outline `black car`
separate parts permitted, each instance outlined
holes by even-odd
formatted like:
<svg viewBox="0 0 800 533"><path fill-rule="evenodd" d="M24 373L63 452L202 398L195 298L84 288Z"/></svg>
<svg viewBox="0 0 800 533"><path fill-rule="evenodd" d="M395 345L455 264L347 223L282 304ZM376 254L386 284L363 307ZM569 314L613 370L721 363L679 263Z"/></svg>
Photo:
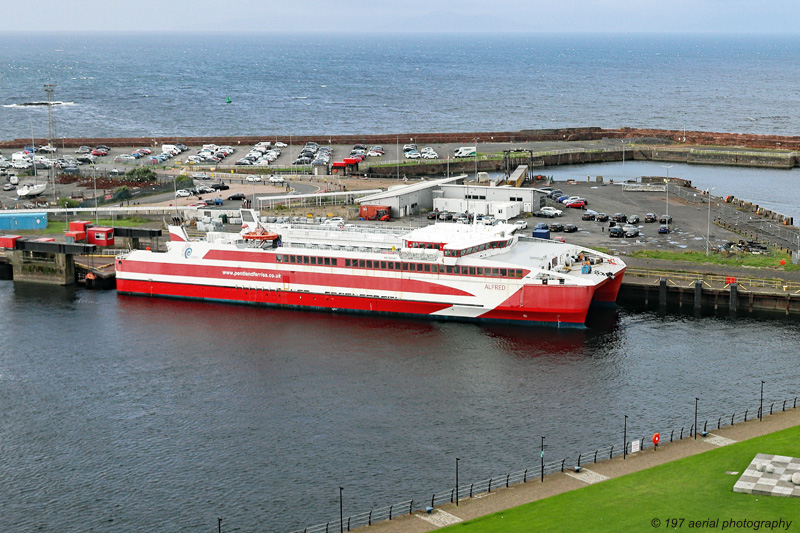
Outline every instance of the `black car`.
<svg viewBox="0 0 800 533"><path fill-rule="evenodd" d="M439 212L436 210L432 211L427 214L427 219L430 220L435 220L438 216Z"/></svg>
<svg viewBox="0 0 800 533"><path fill-rule="evenodd" d="M631 224L635 224L639 223L640 220L638 215L630 215L627 220L628 223Z"/></svg>
<svg viewBox="0 0 800 533"><path fill-rule="evenodd" d="M552 191L547 195L552 199L554 199L564 194L563 191L557 189Z"/></svg>
<svg viewBox="0 0 800 533"><path fill-rule="evenodd" d="M538 210L540 211L535 211L532 216L539 217L549 218L553 218L556 216L555 213L551 212L544 211Z"/></svg>
<svg viewBox="0 0 800 533"><path fill-rule="evenodd" d="M241 193L235 193L227 197L228 200L243 200L246 198L245 194Z"/></svg>
<svg viewBox="0 0 800 533"><path fill-rule="evenodd" d="M587 221L592 221L596 220L596 214L592 212L585 212L581 217L582 220Z"/></svg>
<svg viewBox="0 0 800 533"><path fill-rule="evenodd" d="M596 216L596 220L599 222L605 222L609 220L609 216L607 214L603 213L598 213Z"/></svg>
<svg viewBox="0 0 800 533"><path fill-rule="evenodd" d="M578 227L576 225L572 224L568 224L564 225L563 230L566 233L571 233L576 232L578 231Z"/></svg>
<svg viewBox="0 0 800 533"><path fill-rule="evenodd" d="M612 220L619 223L623 223L627 222L627 216L621 213L616 213L612 216Z"/></svg>
<svg viewBox="0 0 800 533"><path fill-rule="evenodd" d="M657 221L657 218L655 214L651 213L647 213L644 218L644 222L647 223L653 223Z"/></svg>
<svg viewBox="0 0 800 533"><path fill-rule="evenodd" d="M227 184L221 183L211 183L210 187L215 190L227 190L230 188Z"/></svg>
<svg viewBox="0 0 800 533"><path fill-rule="evenodd" d="M608 233L610 238L611 237L624 237L625 231L621 228L623 227L616 226L614 227L610 227Z"/></svg>
<svg viewBox="0 0 800 533"><path fill-rule="evenodd" d="M664 215L659 218L660 225L661 224L671 224L672 222L672 217L668 215Z"/></svg>
<svg viewBox="0 0 800 533"><path fill-rule="evenodd" d="M548 227L551 232L560 232L564 230L564 226L560 223L550 223Z"/></svg>
<svg viewBox="0 0 800 533"><path fill-rule="evenodd" d="M438 214L438 220L444 220L444 221L448 220L452 220L453 216L453 214L447 211L443 211Z"/></svg>

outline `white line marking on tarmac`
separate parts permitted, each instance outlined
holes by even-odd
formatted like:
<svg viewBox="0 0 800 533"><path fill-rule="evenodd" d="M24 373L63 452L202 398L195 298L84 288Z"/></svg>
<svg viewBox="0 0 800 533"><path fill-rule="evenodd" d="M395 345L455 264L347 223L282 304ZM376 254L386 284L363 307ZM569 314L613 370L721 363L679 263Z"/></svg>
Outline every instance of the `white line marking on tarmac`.
<svg viewBox="0 0 800 533"><path fill-rule="evenodd" d="M593 484L604 481L610 479L610 478L606 476L590 470L583 467L580 473L568 472L570 471L565 472L567 475L585 483L589 484Z"/></svg>
<svg viewBox="0 0 800 533"><path fill-rule="evenodd" d="M416 514L414 515L438 527L443 527L462 522L463 519L441 510L435 509L429 514Z"/></svg>
<svg viewBox="0 0 800 533"><path fill-rule="evenodd" d="M724 446L736 443L736 441L734 440L710 433L709 432L710 438L705 438L705 441L713 445L718 446Z"/></svg>

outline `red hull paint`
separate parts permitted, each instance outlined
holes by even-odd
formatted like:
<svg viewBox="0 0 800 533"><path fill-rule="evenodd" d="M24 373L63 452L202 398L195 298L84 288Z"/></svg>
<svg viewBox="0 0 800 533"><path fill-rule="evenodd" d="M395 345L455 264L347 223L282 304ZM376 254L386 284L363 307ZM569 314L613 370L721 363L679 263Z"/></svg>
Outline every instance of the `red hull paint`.
<svg viewBox="0 0 800 533"><path fill-rule="evenodd" d="M556 285L550 285L544 286L525 286L494 309L484 314L480 318L500 320L530 320L538 322L584 323L591 302L595 287L563 287Z"/></svg>
<svg viewBox="0 0 800 533"><path fill-rule="evenodd" d="M598 303L614 303L616 301L625 272L625 268L615 275L613 280L610 279L598 287L594 295L593 302Z"/></svg>
<svg viewBox="0 0 800 533"><path fill-rule="evenodd" d="M117 289L119 293L152 296L168 297L291 307L302 307L334 310L416 315L429 315L450 308L450 304L441 303L336 295L316 294L301 292L225 287L131 280L117 278ZM542 322L583 324L588 306L588 300L583 310L569 309L565 306L558 307L554 313L552 309L519 307L519 295L515 307L511 297L503 309L496 309L477 318L481 319L526 322ZM447 315L434 315L438 318L461 318ZM574 301L573 297L565 300Z"/></svg>

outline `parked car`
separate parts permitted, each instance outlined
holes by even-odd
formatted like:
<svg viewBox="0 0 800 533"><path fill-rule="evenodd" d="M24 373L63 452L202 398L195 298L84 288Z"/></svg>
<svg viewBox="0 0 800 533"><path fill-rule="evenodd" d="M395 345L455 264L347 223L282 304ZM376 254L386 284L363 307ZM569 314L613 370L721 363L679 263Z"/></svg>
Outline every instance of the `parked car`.
<svg viewBox="0 0 800 533"><path fill-rule="evenodd" d="M552 212L550 211L540 210L532 213L534 217L555 218L556 215Z"/></svg>
<svg viewBox="0 0 800 533"><path fill-rule="evenodd" d="M230 188L227 184L221 183L211 183L211 188L215 190L227 190Z"/></svg>
<svg viewBox="0 0 800 533"><path fill-rule="evenodd" d="M596 216L596 220L599 222L606 222L609 220L609 216L607 214L603 213L598 213Z"/></svg>
<svg viewBox="0 0 800 533"><path fill-rule="evenodd" d="M82 145L75 152L75 153L80 154L87 154L92 152L92 148L90 146Z"/></svg>
<svg viewBox="0 0 800 533"><path fill-rule="evenodd" d="M270 176L269 181L271 183L284 183L285 181L284 177L282 176L277 175L274 175Z"/></svg>
<svg viewBox="0 0 800 533"><path fill-rule="evenodd" d="M581 216L581 220L590 221L594 221L596 218L596 213L591 211L587 211Z"/></svg>
<svg viewBox="0 0 800 533"><path fill-rule="evenodd" d="M552 199L556 199L564 194L560 189L558 189L551 191L548 195L548 197Z"/></svg>
<svg viewBox="0 0 800 533"><path fill-rule="evenodd" d="M3 186L3 190L6 191L10 191L16 189L16 186L13 184L9 183L5 183Z"/></svg>
<svg viewBox="0 0 800 533"><path fill-rule="evenodd" d="M185 189L180 189L176 191L175 196L177 198L186 197L190 197L191 195L190 191L189 191Z"/></svg>
<svg viewBox="0 0 800 533"><path fill-rule="evenodd" d="M241 193L235 193L227 197L227 200L243 200L246 198L245 194Z"/></svg>
<svg viewBox="0 0 800 533"><path fill-rule="evenodd" d="M658 233L662 234L666 234L671 233L671 228L667 225L660 225L658 231Z"/></svg>
<svg viewBox="0 0 800 533"><path fill-rule="evenodd" d="M522 230L527 229L528 225L528 223L524 220L519 220L514 222L514 226L515 226L517 230Z"/></svg>
<svg viewBox="0 0 800 533"><path fill-rule="evenodd" d="M548 229L552 232L559 232L563 231L564 227L561 223L553 223L549 224Z"/></svg>
<svg viewBox="0 0 800 533"><path fill-rule="evenodd" d="M541 208L540 212L541 211L552 213L553 213L553 216L557 216L559 217L563 215L563 211L550 206L546 206L546 207Z"/></svg>
<svg viewBox="0 0 800 533"><path fill-rule="evenodd" d="M651 213L647 213L644 218L644 222L647 223L653 223L657 221L657 218L655 214Z"/></svg>
<svg viewBox="0 0 800 533"><path fill-rule="evenodd" d="M635 237L639 235L639 231L637 227L630 225L626 225L622 228L624 233L625 237Z"/></svg>
<svg viewBox="0 0 800 533"><path fill-rule="evenodd" d="M614 221L619 223L623 223L627 222L627 216L621 213L616 213L610 218Z"/></svg>
<svg viewBox="0 0 800 533"><path fill-rule="evenodd" d="M627 221L630 224L638 224L640 220L638 215L629 215Z"/></svg>
<svg viewBox="0 0 800 533"><path fill-rule="evenodd" d="M537 223L534 227L534 230L549 230L549 226L548 223L543 222L539 222L541 223Z"/></svg>
<svg viewBox="0 0 800 533"><path fill-rule="evenodd" d="M433 220L437 219L439 213L438 210L432 210L434 211L430 211L427 215L427 219L429 220Z"/></svg>
<svg viewBox="0 0 800 533"><path fill-rule="evenodd" d="M447 211L441 211L440 213L439 211L438 219L441 220L450 220L453 218L453 214Z"/></svg>
<svg viewBox="0 0 800 533"><path fill-rule="evenodd" d="M663 225L670 224L671 224L673 220L671 216L669 215L662 215L659 219L659 223Z"/></svg>
<svg viewBox="0 0 800 533"><path fill-rule="evenodd" d="M566 233L571 233L576 232L578 231L578 227L576 225L572 224L565 224L563 230Z"/></svg>
<svg viewBox="0 0 800 533"><path fill-rule="evenodd" d="M572 208L585 209L586 205L583 201L578 200L575 200L565 203L565 207Z"/></svg>
<svg viewBox="0 0 800 533"><path fill-rule="evenodd" d="M623 228L618 226L613 226L615 227L610 227L608 231L609 237L620 237L618 238L624 237L624 232Z"/></svg>
<svg viewBox="0 0 800 533"><path fill-rule="evenodd" d="M247 176L246 179L247 182L261 182L262 180L261 176Z"/></svg>

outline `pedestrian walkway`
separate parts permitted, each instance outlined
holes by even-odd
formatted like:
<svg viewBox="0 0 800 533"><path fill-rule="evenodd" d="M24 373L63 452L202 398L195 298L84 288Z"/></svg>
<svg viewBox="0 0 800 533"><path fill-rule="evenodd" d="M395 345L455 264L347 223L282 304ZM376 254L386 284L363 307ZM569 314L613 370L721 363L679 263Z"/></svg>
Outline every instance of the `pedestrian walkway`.
<svg viewBox="0 0 800 533"><path fill-rule="evenodd" d="M717 448L795 426L800 425L800 409L791 409L766 416L761 422L756 418L717 430L706 437L690 438L659 445L656 451L651 448L640 452L628 454L626 460L619 456L612 459L592 464L591 470L584 468L579 472L568 471L545 476L543 483L538 479L504 488L472 498L460 500L458 507L455 503L440 506L429 514L422 511L354 530L388 533L424 533L457 523L504 510L614 478L701 453Z"/></svg>

